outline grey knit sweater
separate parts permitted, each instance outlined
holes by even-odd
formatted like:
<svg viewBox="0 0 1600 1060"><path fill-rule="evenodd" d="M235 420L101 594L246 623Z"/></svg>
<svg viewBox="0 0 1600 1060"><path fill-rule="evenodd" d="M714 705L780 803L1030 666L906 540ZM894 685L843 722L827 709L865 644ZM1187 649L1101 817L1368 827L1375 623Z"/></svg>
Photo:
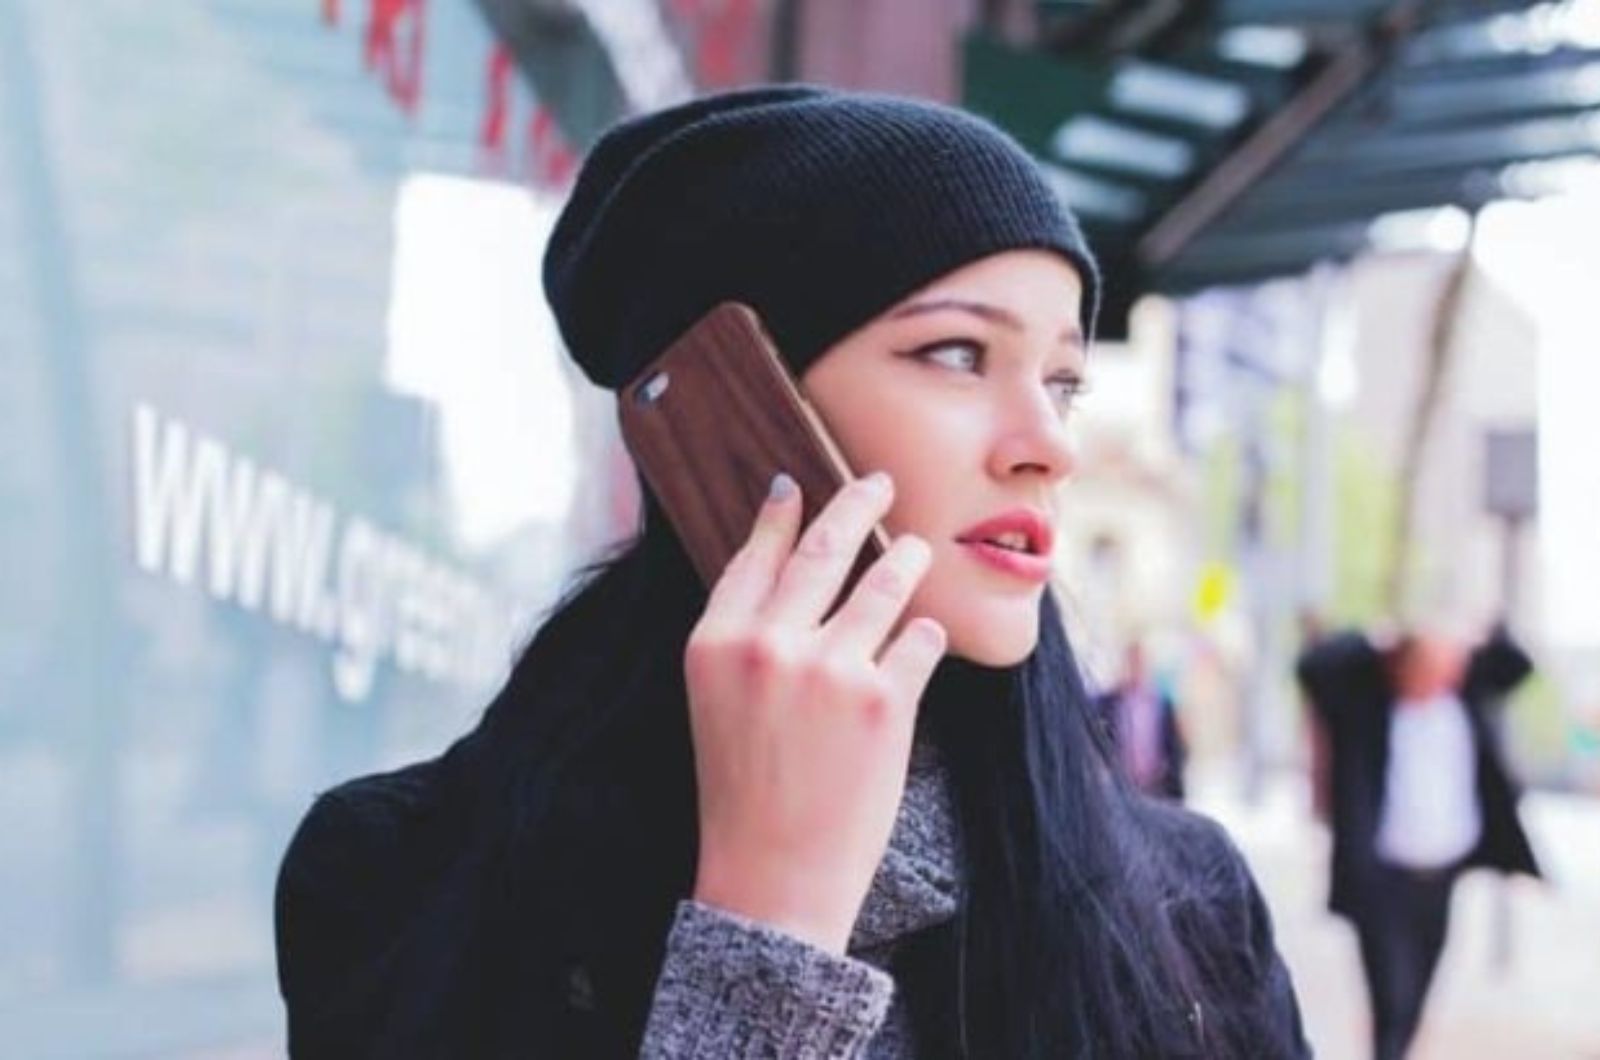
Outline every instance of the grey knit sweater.
<svg viewBox="0 0 1600 1060"><path fill-rule="evenodd" d="M906 1014L887 970L900 938L953 917L958 900L956 833L944 769L933 746L920 744L913 751L905 794L891 839L853 930L846 957L826 952L779 931L693 901L681 902L672 928L641 1052L641 1060L742 1060L756 1057L777 1060L910 1060L914 1055Z"/></svg>

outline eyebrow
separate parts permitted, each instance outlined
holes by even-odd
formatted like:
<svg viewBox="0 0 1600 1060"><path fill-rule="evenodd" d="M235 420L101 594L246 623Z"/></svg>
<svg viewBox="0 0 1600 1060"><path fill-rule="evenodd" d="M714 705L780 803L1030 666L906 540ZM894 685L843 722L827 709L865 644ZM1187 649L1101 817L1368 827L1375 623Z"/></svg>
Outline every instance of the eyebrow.
<svg viewBox="0 0 1600 1060"><path fill-rule="evenodd" d="M889 319L899 319L944 311L961 311L1018 332L1024 331L1025 327L1021 319L1007 309L989 303L959 298L948 297L929 299L903 306L889 314ZM1063 330L1058 338L1059 343L1072 345L1082 349L1084 345L1083 335L1080 327L1075 322Z"/></svg>

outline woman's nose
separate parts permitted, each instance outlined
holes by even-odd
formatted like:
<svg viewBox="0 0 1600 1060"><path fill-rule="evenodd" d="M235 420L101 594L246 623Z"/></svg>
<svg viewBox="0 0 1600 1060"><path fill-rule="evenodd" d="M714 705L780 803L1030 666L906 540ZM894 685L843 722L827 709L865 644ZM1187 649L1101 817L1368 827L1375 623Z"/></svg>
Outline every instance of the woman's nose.
<svg viewBox="0 0 1600 1060"><path fill-rule="evenodd" d="M1017 395L1000 413L990 459L990 472L1001 478L1030 474L1055 482L1069 476L1076 468L1076 451L1065 419L1045 388L1039 386L1036 391Z"/></svg>

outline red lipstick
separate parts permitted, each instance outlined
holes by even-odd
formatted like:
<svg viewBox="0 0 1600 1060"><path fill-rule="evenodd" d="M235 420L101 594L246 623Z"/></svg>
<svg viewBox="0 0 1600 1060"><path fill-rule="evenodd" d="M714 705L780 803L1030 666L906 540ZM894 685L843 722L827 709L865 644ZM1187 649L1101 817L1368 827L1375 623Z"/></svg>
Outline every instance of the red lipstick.
<svg viewBox="0 0 1600 1060"><path fill-rule="evenodd" d="M1053 531L1048 520L1032 509L1018 508L982 522L962 532L957 539L974 557L990 568L1026 581L1042 583L1048 579L1051 569L1050 556L1053 546Z"/></svg>

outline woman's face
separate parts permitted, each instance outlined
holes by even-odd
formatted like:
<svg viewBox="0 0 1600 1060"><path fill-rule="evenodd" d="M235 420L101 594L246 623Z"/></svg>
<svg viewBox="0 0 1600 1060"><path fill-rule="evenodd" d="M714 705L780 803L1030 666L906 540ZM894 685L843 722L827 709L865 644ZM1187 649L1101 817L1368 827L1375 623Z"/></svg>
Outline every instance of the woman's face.
<svg viewBox="0 0 1600 1060"><path fill-rule="evenodd" d="M1000 253L953 271L907 298L829 349L802 377L801 384L858 474L886 470L896 483L895 503L885 521L890 534L915 533L932 546L933 564L910 604L909 614L933 617L947 629L951 653L985 666L1012 666L1030 655L1038 638L1039 603L1048 578L1055 525L1054 488L1074 467L1066 426L1067 411L1082 382L1086 351L1078 322L1082 287L1075 269L1052 252L1025 250Z"/></svg>

